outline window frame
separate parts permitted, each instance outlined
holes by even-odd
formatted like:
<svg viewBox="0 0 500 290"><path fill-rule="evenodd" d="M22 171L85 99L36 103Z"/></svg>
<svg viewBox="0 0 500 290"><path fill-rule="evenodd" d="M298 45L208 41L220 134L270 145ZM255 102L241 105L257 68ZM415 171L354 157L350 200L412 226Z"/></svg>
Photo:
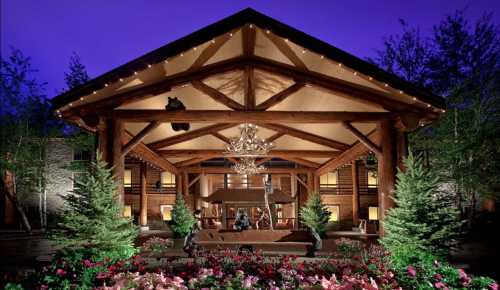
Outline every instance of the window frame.
<svg viewBox="0 0 500 290"><path fill-rule="evenodd" d="M130 168L126 168L124 169L123 178L123 187L126 188L132 188L132 169ZM130 182L128 183L126 182L127 172L130 172Z"/></svg>
<svg viewBox="0 0 500 290"><path fill-rule="evenodd" d="M173 205L171 204L160 204L160 212L161 220L164 221L171 221L172 219L172 215ZM170 219L167 220L163 218L165 217L163 212L164 210L164 208L166 208L170 210Z"/></svg>
<svg viewBox="0 0 500 290"><path fill-rule="evenodd" d="M341 210L340 204L326 204L325 206L328 210L330 213L328 218L328 222L339 222L341 221L340 208ZM329 209L333 207L336 207L337 209L337 220L331 220L332 214L331 210Z"/></svg>

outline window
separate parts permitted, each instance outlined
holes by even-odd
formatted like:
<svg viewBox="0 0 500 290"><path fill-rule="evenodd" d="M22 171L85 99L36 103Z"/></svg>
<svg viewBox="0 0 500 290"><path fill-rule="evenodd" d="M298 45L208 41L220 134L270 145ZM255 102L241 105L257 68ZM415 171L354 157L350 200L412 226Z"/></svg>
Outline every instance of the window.
<svg viewBox="0 0 500 290"><path fill-rule="evenodd" d="M332 222L336 222L340 220L340 206L338 205L326 205L327 210L330 212L329 221Z"/></svg>
<svg viewBox="0 0 500 290"><path fill-rule="evenodd" d="M90 161L91 159L91 152L88 150L77 150L75 149L73 153L73 160L76 161Z"/></svg>
<svg viewBox="0 0 500 290"><path fill-rule="evenodd" d="M371 220L378 220L378 209L379 211L378 207L369 207L368 210L368 219Z"/></svg>
<svg viewBox="0 0 500 290"><path fill-rule="evenodd" d="M132 187L132 173L131 169L125 169L124 172L124 186L125 188L129 188Z"/></svg>
<svg viewBox="0 0 500 290"><path fill-rule="evenodd" d="M282 204L275 204L276 213L277 217L277 223L283 223L283 208Z"/></svg>
<svg viewBox="0 0 500 290"><path fill-rule="evenodd" d="M338 186L338 171L333 171L335 172L330 172L321 176L320 179L320 187L323 188L337 188Z"/></svg>
<svg viewBox="0 0 500 290"><path fill-rule="evenodd" d="M160 210L161 216L163 221L170 221L172 218L172 212L173 206L171 205L160 205Z"/></svg>
<svg viewBox="0 0 500 290"><path fill-rule="evenodd" d="M375 170L368 170L367 173L367 180L368 188L377 188L378 184L377 171Z"/></svg>
<svg viewBox="0 0 500 290"><path fill-rule="evenodd" d="M123 210L123 217L125 217L130 218L132 215L132 206L130 205L124 205Z"/></svg>
<svg viewBox="0 0 500 290"><path fill-rule="evenodd" d="M82 182L84 177L85 177L87 173L83 172L73 172L73 176L72 178L73 184L73 188L74 190L77 186L77 183Z"/></svg>
<svg viewBox="0 0 500 290"><path fill-rule="evenodd" d="M173 173L167 171L163 171L162 173L161 171L161 187L175 187L175 174L171 174Z"/></svg>

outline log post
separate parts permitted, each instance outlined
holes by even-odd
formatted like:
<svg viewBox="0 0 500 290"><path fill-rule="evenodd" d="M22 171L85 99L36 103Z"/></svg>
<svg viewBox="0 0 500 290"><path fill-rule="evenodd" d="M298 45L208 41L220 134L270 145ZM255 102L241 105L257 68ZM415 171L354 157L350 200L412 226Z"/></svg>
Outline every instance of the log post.
<svg viewBox="0 0 500 290"><path fill-rule="evenodd" d="M395 130L391 121L387 120L377 123L377 129L380 133L380 147L382 151L382 155L377 156L378 162L378 174L379 184L378 189L379 219L381 221L380 226L380 236L383 236L384 232L383 227L383 221L385 217L386 211L390 209L394 206L393 193L395 182L396 165L395 146L396 141Z"/></svg>
<svg viewBox="0 0 500 290"><path fill-rule="evenodd" d="M122 155L122 135L124 130L123 121L116 119L112 119L110 123L111 123L111 134L112 138L111 143L111 151L109 155L112 161L111 165L113 175L115 179L117 185L118 199L120 205L124 205L124 188L123 184L125 164L124 163L124 158Z"/></svg>
<svg viewBox="0 0 500 290"><path fill-rule="evenodd" d="M353 226L357 226L359 223L359 214L360 202L359 189L358 168L356 160L355 160L351 162L352 172L352 208Z"/></svg>
<svg viewBox="0 0 500 290"><path fill-rule="evenodd" d="M405 131L401 130L397 130L397 163L398 169L402 171L405 169L403 160L408 156L408 139L407 134Z"/></svg>
<svg viewBox="0 0 500 290"><path fill-rule="evenodd" d="M147 224L148 206L147 182L147 164L143 161L140 166L140 216L139 223L141 227L141 230L148 230Z"/></svg>
<svg viewBox="0 0 500 290"><path fill-rule="evenodd" d="M97 140L97 149L98 151L101 155L102 160L106 161L109 165L110 162L108 154L110 150L109 145L109 133L108 122L101 120L99 126L98 125Z"/></svg>

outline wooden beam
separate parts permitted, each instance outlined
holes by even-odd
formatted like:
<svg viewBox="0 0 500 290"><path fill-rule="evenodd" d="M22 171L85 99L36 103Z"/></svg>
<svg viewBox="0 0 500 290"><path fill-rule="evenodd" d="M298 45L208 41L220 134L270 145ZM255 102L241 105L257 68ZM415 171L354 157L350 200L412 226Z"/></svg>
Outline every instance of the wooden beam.
<svg viewBox="0 0 500 290"><path fill-rule="evenodd" d="M266 142L270 143L273 142L279 138L285 135L283 132L278 132L266 139Z"/></svg>
<svg viewBox="0 0 500 290"><path fill-rule="evenodd" d="M394 190L396 170L397 162L395 141L396 143L395 129L391 121L384 121L377 124L377 130L380 134L379 144L382 149L382 155L377 156L378 164L377 162L378 168L377 173L379 182L378 187L379 220L383 221L387 211L394 207ZM379 229L380 235L383 236L384 234L383 222L382 222Z"/></svg>
<svg viewBox="0 0 500 290"><path fill-rule="evenodd" d="M238 161L236 158L227 156L225 158L231 162L235 164L239 162Z"/></svg>
<svg viewBox="0 0 500 290"><path fill-rule="evenodd" d="M124 146L123 145L122 154L123 157L127 154L138 144L143 141L144 138L151 132L159 126L161 125L161 122L157 121L153 121L144 128L137 134Z"/></svg>
<svg viewBox="0 0 500 290"><path fill-rule="evenodd" d="M184 167L181 169L189 173L198 173L213 174L234 173L233 169L229 167L207 167L194 166L190 167ZM302 173L311 172L312 168L307 168L267 168L262 171L262 173L279 174Z"/></svg>
<svg viewBox="0 0 500 290"><path fill-rule="evenodd" d="M188 70L171 75L166 77L161 81L151 84L133 88L125 92L110 96L98 101L92 102L75 107L72 109L61 111L63 118L69 118L83 115L100 110L114 108L161 94L170 91L172 87L192 82L194 80L199 80L214 74L222 73L235 70L243 67L249 61L243 57L238 57L203 66L196 70Z"/></svg>
<svg viewBox="0 0 500 290"><path fill-rule="evenodd" d="M229 34L230 33L226 33L224 34L223 34L218 37L214 38L210 45L209 45L202 51L198 57L193 63L189 69L190 71L195 70L203 66L210 58L214 56L225 43L231 38Z"/></svg>
<svg viewBox="0 0 500 290"><path fill-rule="evenodd" d="M190 140L203 136L207 135L226 129L236 126L236 124L217 124L201 128L188 132L170 137L148 144L149 147L153 149L157 149Z"/></svg>
<svg viewBox="0 0 500 290"><path fill-rule="evenodd" d="M436 115L438 114L422 105L418 104L410 104L395 100L392 94L382 92L382 91L323 74L317 72L304 70L295 66L257 56L253 56L252 61L254 67L273 73L301 80L309 84L314 85L339 93L339 96L349 99L359 101L379 107L382 107L387 110L398 112L404 112L408 111L426 114Z"/></svg>
<svg viewBox="0 0 500 290"><path fill-rule="evenodd" d="M111 150L110 155L112 162L110 165L113 176L115 180L118 196L118 202L122 207L125 201L124 188L124 176L125 164L124 157L121 152L122 150L122 139L125 134L124 129L124 124L121 120L113 119L110 121L111 137L112 135L111 144Z"/></svg>
<svg viewBox="0 0 500 290"><path fill-rule="evenodd" d="M286 42L285 40L281 38L270 32L267 32L263 34L277 47L279 51L289 59L296 67L301 69L304 70L308 70L306 65L305 64L297 55Z"/></svg>
<svg viewBox="0 0 500 290"><path fill-rule="evenodd" d="M325 146L340 150L345 150L349 148L349 145L341 142L329 139L321 136L306 132L290 127L282 125L276 124L260 124L260 126L265 128L279 132L301 139L315 143Z"/></svg>
<svg viewBox="0 0 500 290"><path fill-rule="evenodd" d="M213 135L215 137L228 144L230 143L230 139L227 137L217 132L214 132L210 134Z"/></svg>
<svg viewBox="0 0 500 290"><path fill-rule="evenodd" d="M197 80L191 82L194 88L207 95L216 101L234 110L243 110L245 107L227 96L218 90L207 85L201 81Z"/></svg>
<svg viewBox="0 0 500 290"><path fill-rule="evenodd" d="M353 226L357 226L359 222L360 197L359 194L359 184L358 169L357 162L358 161L354 160L351 163L351 168L352 184L353 188L352 195L352 210Z"/></svg>
<svg viewBox="0 0 500 290"><path fill-rule="evenodd" d="M312 187L309 183L308 185L309 182L307 182L307 183L303 181L300 177L301 176L297 176L297 181L303 185L309 192L312 191ZM307 174L308 178L307 178L309 181L309 176L312 176L312 173L308 172L307 171L308 176Z"/></svg>
<svg viewBox="0 0 500 290"><path fill-rule="evenodd" d="M189 188L193 185L201 178L202 174L198 174L193 180L189 182L188 187Z"/></svg>
<svg viewBox="0 0 500 290"><path fill-rule="evenodd" d="M345 151L338 156L328 161L315 171L316 175L320 176L328 172L335 170L339 167L350 162L363 155L369 152L368 148L364 144L358 143L349 149ZM380 139L380 134L376 131L375 131L368 135L368 139L375 143L378 143Z"/></svg>
<svg viewBox="0 0 500 290"><path fill-rule="evenodd" d="M206 160L211 159L211 157L198 157L194 158L182 161L175 163L175 166L179 168L183 167L188 166L202 162Z"/></svg>
<svg viewBox="0 0 500 290"><path fill-rule="evenodd" d="M269 161L273 158L271 157L266 157L255 161L255 163L257 166Z"/></svg>
<svg viewBox="0 0 500 290"><path fill-rule="evenodd" d="M310 161L299 157L295 157L277 156L285 160L291 161L298 164L309 167L314 168L319 168L320 166L321 165L317 163L312 161Z"/></svg>
<svg viewBox="0 0 500 290"><path fill-rule="evenodd" d="M168 158L187 158L208 157L212 158L221 157L239 157L235 155L226 154L223 150L214 150L210 149L206 150L200 149L196 150L192 149L162 149L156 151L159 155ZM268 157L293 158L323 158L328 157L337 156L341 153L339 151L323 150L271 150L267 155L262 157Z"/></svg>
<svg viewBox="0 0 500 290"><path fill-rule="evenodd" d="M289 87L282 91L272 96L265 101L258 105L257 104L256 110L267 110L272 107L278 104L287 98L287 97L296 92L305 86L305 83L301 82L297 82L299 83L295 83Z"/></svg>
<svg viewBox="0 0 500 290"><path fill-rule="evenodd" d="M242 39L243 55L248 56L253 56L254 54L256 39L256 31L255 26L251 28L249 24L246 24L242 29Z"/></svg>
<svg viewBox="0 0 500 290"><path fill-rule="evenodd" d="M363 133L358 130L348 122L341 122L342 126L347 130L353 134L358 140L378 156L382 154L380 148L367 138Z"/></svg>
<svg viewBox="0 0 500 290"><path fill-rule="evenodd" d="M241 111L219 110L196 110L176 111L154 110L114 110L105 112L104 115L111 117L122 119L127 122L150 122L154 121L171 122L208 122L241 123L246 123L250 122L255 123L333 123L345 121L364 123L372 123L392 117L392 114L383 112L340 112L318 111Z"/></svg>
<svg viewBox="0 0 500 290"><path fill-rule="evenodd" d="M140 226L144 227L147 226L148 204L147 183L147 164L143 161L140 166L140 213L139 222Z"/></svg>
<svg viewBox="0 0 500 290"><path fill-rule="evenodd" d="M244 74L244 87L245 105L245 109L248 110L254 110L256 105L255 92L255 85L254 72L253 68L249 65L245 67Z"/></svg>
<svg viewBox="0 0 500 290"><path fill-rule="evenodd" d="M171 172L175 174L178 172L177 168L167 160L161 156L156 153L143 143L141 142L134 147L131 151L130 154L135 156L161 169L162 170ZM125 144L131 141L134 136L128 132L125 132L122 137L122 144Z"/></svg>

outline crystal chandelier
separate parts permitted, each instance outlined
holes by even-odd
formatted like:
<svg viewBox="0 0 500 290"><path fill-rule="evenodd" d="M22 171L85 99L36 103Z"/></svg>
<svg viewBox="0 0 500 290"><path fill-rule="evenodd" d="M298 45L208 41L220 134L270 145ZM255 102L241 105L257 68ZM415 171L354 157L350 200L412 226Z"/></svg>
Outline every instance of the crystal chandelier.
<svg viewBox="0 0 500 290"><path fill-rule="evenodd" d="M243 157L245 158L241 158L240 162L235 163L232 167L232 168L237 174L244 175L254 175L259 173L264 170L265 170L265 167L261 165L257 166L255 163L255 159L253 158Z"/></svg>
<svg viewBox="0 0 500 290"><path fill-rule="evenodd" d="M258 138L257 134L258 128L255 124L246 123L240 125L241 133L239 137L233 138L229 141L231 142L226 146L225 154L241 157L254 157L266 155L274 146L274 143L269 143L262 139Z"/></svg>

